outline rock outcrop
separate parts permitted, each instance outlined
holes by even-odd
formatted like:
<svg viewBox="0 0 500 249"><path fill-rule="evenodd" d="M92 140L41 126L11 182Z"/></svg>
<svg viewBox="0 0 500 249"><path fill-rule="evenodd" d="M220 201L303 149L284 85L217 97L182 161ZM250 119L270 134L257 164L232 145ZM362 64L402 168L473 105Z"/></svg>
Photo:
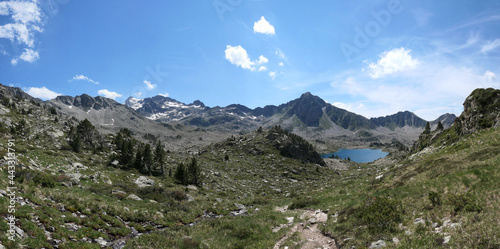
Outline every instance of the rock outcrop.
<svg viewBox="0 0 500 249"><path fill-rule="evenodd" d="M456 119L454 124L457 130L461 134L470 134L482 129L493 127L500 127L500 90L491 88L487 89L478 89L474 90L464 103L464 110L460 116Z"/></svg>

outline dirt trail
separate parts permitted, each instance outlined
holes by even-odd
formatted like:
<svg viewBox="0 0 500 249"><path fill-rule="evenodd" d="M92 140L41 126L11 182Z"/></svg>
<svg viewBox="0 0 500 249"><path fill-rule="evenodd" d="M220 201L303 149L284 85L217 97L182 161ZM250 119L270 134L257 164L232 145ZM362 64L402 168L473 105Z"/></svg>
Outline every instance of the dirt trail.
<svg viewBox="0 0 500 249"><path fill-rule="evenodd" d="M287 233L287 234L278 241L273 248L277 249L286 248L282 245L295 233L299 233L302 240L302 249L314 249L318 248L323 249L337 249L334 239L329 237L325 235L318 229L318 225L323 223L327 221L328 215L320 210L313 211L309 210L301 210L287 211L287 207L277 207L276 210L283 213L287 212L291 212L300 213L300 219L299 223L293 223L293 220L287 224L282 224L279 228L273 230L278 230L293 225L291 229Z"/></svg>

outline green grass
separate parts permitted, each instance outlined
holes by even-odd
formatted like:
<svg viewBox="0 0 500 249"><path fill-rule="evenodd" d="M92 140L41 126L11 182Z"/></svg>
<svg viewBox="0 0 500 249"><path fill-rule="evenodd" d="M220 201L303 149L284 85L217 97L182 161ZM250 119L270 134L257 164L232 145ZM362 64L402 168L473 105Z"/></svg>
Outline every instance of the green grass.
<svg viewBox="0 0 500 249"><path fill-rule="evenodd" d="M370 242L385 238L398 237L401 241L400 248L429 248L440 246L444 236L432 232L432 223L442 224L442 219L447 218L461 223L460 229L447 229L452 237L449 245L453 248L495 248L500 242L500 224L493 221L495 216L500 215L498 210L500 189L500 157L498 151L500 133L499 129L490 129L463 138L454 144L439 149L433 153L424 155L414 160L408 160L398 167L392 167L381 180L368 187L362 183L366 178L358 179L358 184L350 185L354 187L359 186L358 190L351 189L358 196L350 196L353 200L364 195L388 196L392 199L400 201L404 211L399 222L404 228L386 232L378 232L374 233L365 228L375 224L359 218L355 212L364 206L353 202L340 210L338 222L329 221L323 231L334 236L342 246L349 247L354 246L359 247L368 246ZM428 221L425 225L418 226L412 223L417 218L422 218ZM440 198L440 203L432 202L432 198ZM414 233L409 236L405 235L404 230ZM348 238L357 238L350 240L343 241Z"/></svg>
<svg viewBox="0 0 500 249"><path fill-rule="evenodd" d="M52 148L53 140L42 133L38 138L29 140L25 137L15 137L21 164L30 165L31 160L41 167L43 173L36 170L20 171L16 184L19 189L17 194L33 203L34 207L16 205L17 225L31 236L10 243L4 233L0 234L0 241L8 248L50 248L42 229L32 221L36 217L45 228L54 228L51 237L65 241L58 248L100 248L95 244L80 242L83 238L119 239L130 233L132 227L144 234L129 241L126 248L271 248L289 229L273 233L271 229L287 222L285 217L297 215L277 212L274 207L288 206L292 209L327 209L329 218L326 224L318 226L324 233L334 237L341 246L363 248L380 239L385 240L390 247L396 247L391 241L392 237L400 238L399 248L433 248L442 246L444 236L433 232L433 223L443 225L445 219L461 224L459 229L443 229L452 236L448 248L500 248L500 209L500 131L491 129L463 137L459 136L454 129L449 129L434 143L435 152L412 159L407 158L393 164L381 165L350 163L348 169L340 171L303 162L283 156L263 134L251 133L208 146L196 158L201 168L204 185L196 190L179 185L169 176L161 177L147 176L155 180L155 186L139 189L133 181L141 175L135 170L124 170L108 166L110 156L109 150L92 154L89 150L78 153ZM97 180L81 179L80 186L64 187L60 182L68 182L64 175L70 173L66 166L78 161L89 168L79 172L90 177L99 172L100 176ZM167 172L191 157L184 153L168 153ZM236 209L235 203L244 204L248 210L248 215L234 217L229 214ZM136 201L112 194L113 189L140 196L143 201ZM302 242L298 233L284 243L291 248L299 248ZM6 167L0 173L0 189L6 189L8 182ZM0 154L5 155L8 134L2 133L0 137ZM7 198L0 198L0 214L7 214ZM71 222L82 227L75 232L68 230L64 225ZM17 123L23 115L13 112L8 115ZM4 219L0 219L0 232L9 229ZM224 216L217 218L202 218L206 212ZM425 218L425 224L414 225L415 218ZM187 202L187 194L193 196L195 201ZM374 177L381 174L385 175L378 180ZM64 145L64 137L57 141ZM337 220L331 217L338 212ZM61 129L62 120L56 125ZM321 126L329 126L322 120ZM108 178L113 184L105 183ZM35 120L27 120L31 125Z"/></svg>

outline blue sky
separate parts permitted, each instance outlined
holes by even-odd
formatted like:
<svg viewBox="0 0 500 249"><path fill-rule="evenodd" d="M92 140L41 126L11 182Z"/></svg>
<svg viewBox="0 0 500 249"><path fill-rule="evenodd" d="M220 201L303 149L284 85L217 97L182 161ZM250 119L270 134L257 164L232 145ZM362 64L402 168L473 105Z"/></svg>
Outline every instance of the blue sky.
<svg viewBox="0 0 500 249"><path fill-rule="evenodd" d="M339 107L370 117L387 115L404 110L412 111L423 118L431 120L446 112L461 114L463 101L474 88L500 87L500 1L425 1L403 0L352 1L190 0L137 1L119 0L97 1L55 0L0 1L0 83L18 87L37 97L47 100L60 94L73 96L83 94L107 96L123 103L129 96L141 98L162 94L186 103L199 99L209 106L225 106L236 102L253 108L270 104L278 105L296 98L308 91Z"/></svg>

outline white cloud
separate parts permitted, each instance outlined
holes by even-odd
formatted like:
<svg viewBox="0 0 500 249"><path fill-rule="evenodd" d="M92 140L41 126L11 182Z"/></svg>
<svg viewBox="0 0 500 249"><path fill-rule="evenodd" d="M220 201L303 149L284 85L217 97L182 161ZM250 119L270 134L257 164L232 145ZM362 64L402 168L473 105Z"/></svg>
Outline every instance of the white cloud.
<svg viewBox="0 0 500 249"><path fill-rule="evenodd" d="M10 15L13 22L5 24L0 26L0 38L5 38L23 44L29 47L34 47L34 32L43 32L42 11L37 4L36 0L31 1L6 1L0 2L0 15Z"/></svg>
<svg viewBox="0 0 500 249"><path fill-rule="evenodd" d="M281 61L278 65L283 67L284 65L283 61L282 63Z"/></svg>
<svg viewBox="0 0 500 249"><path fill-rule="evenodd" d="M40 58L37 51L33 50L34 44L34 32L43 32L42 11L37 5L37 1L5 1L0 3L0 15L10 16L13 22L8 23L0 26L0 38L8 39L12 42L16 42L20 44L23 44L29 47L29 49L25 48L24 52L20 55L12 59L11 62L14 66L20 61L33 62ZM6 55L6 51L1 52Z"/></svg>
<svg viewBox="0 0 500 249"><path fill-rule="evenodd" d="M277 75L277 72L275 71L270 71L272 72L268 72L270 73L268 74L272 79L273 81Z"/></svg>
<svg viewBox="0 0 500 249"><path fill-rule="evenodd" d="M483 53L487 53L495 49L500 46L500 39L494 39L496 40L486 42L481 48L481 52Z"/></svg>
<svg viewBox="0 0 500 249"><path fill-rule="evenodd" d="M244 69L247 69L252 70L252 66L255 64L249 58L247 53L246 50L239 45L234 47L227 45L227 47L225 51L225 54L226 60L235 65L240 66Z"/></svg>
<svg viewBox="0 0 500 249"><path fill-rule="evenodd" d="M260 33L270 35L274 35L275 33L275 28L262 16L260 20L258 22L254 22L254 26L253 27L254 33Z"/></svg>
<svg viewBox="0 0 500 249"><path fill-rule="evenodd" d="M107 89L102 89L97 92L99 96L100 95L103 96L107 98L113 99L113 100L117 98L122 97L122 95L115 92L108 91Z"/></svg>
<svg viewBox="0 0 500 249"><path fill-rule="evenodd" d="M170 96L169 93L164 93L162 94L157 94L164 97L169 97Z"/></svg>
<svg viewBox="0 0 500 249"><path fill-rule="evenodd" d="M267 69L268 68L264 66L260 66L258 71L260 72L261 71L266 71Z"/></svg>
<svg viewBox="0 0 500 249"><path fill-rule="evenodd" d="M370 76L375 79L383 77L387 75L391 75L401 71L405 71L416 68L420 63L417 59L413 59L410 54L411 50L403 48L386 51L381 54L379 59L376 64L371 62L368 66Z"/></svg>
<svg viewBox="0 0 500 249"><path fill-rule="evenodd" d="M135 93L135 96L139 98L141 97L143 93L139 91L140 92Z"/></svg>
<svg viewBox="0 0 500 249"><path fill-rule="evenodd" d="M15 65L17 64L19 60L25 61L31 63L39 59L39 55L38 52L31 49L25 49L25 51L18 57L11 60L11 64Z"/></svg>
<svg viewBox="0 0 500 249"><path fill-rule="evenodd" d="M495 73L488 71L484 72L476 68L451 65L447 59L432 56L427 59L428 63L423 64L414 70L397 79L390 78L374 79L367 75L361 75L354 71L337 78L331 85L334 95L339 96L350 96L351 102L346 102L339 99L340 107L368 117L374 117L383 116L405 110L412 111L426 120L434 120L440 115L447 112L459 115L462 111L462 105L467 96L476 88L498 87L499 83Z"/></svg>
<svg viewBox="0 0 500 249"><path fill-rule="evenodd" d="M490 82L495 80L496 78L496 74L490 71L486 71L483 76L483 77L485 80Z"/></svg>
<svg viewBox="0 0 500 249"><path fill-rule="evenodd" d="M40 88L34 87L29 87L27 91L25 92L32 96L43 100L47 100L55 98L60 95L63 95L58 93L57 93L48 89L44 86Z"/></svg>
<svg viewBox="0 0 500 249"><path fill-rule="evenodd" d="M146 84L146 88L149 90L154 90L152 89L156 88L157 85L156 84L152 84L150 81L146 80L144 80L143 83Z"/></svg>
<svg viewBox="0 0 500 249"><path fill-rule="evenodd" d="M100 83L91 79L86 76L82 75L76 75L69 81L80 80L81 80L89 82L97 85L98 84Z"/></svg>
<svg viewBox="0 0 500 249"><path fill-rule="evenodd" d="M260 58L259 59L257 63L258 64L264 64L268 63L268 59L262 55L258 57Z"/></svg>
<svg viewBox="0 0 500 249"><path fill-rule="evenodd" d="M262 55L260 56L258 61L252 61L249 57L246 50L239 45L234 47L230 45L227 45L227 47L225 51L225 57L230 63L234 65L239 66L244 69L247 69L253 71L257 69L253 66L268 63L268 59Z"/></svg>

